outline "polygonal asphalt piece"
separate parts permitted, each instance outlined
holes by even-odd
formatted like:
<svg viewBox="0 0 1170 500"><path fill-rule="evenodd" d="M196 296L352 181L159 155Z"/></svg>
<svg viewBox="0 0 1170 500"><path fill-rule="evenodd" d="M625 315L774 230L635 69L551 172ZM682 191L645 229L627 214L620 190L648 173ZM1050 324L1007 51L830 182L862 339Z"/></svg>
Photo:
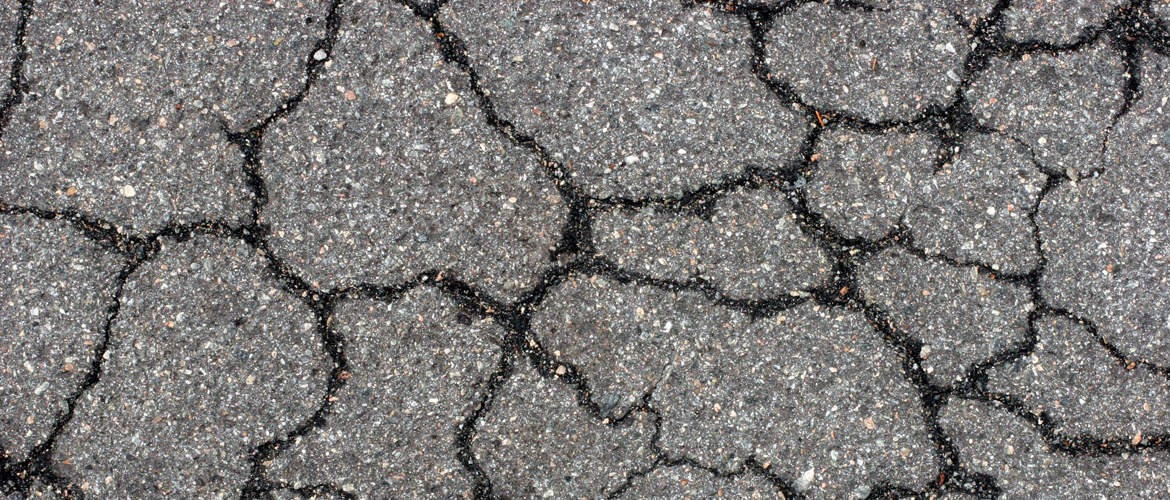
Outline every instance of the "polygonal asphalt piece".
<svg viewBox="0 0 1170 500"><path fill-rule="evenodd" d="M764 478L748 473L741 474L730 477L721 477L705 470L686 465L671 467L661 467L646 475L634 479L628 489L623 492L620 498L627 500L660 500L725 498L731 500L764 499L782 499L784 494Z"/></svg>
<svg viewBox="0 0 1170 500"><path fill-rule="evenodd" d="M1056 432L1067 435L1090 435L1114 438L1135 436L1135 427L1140 435L1170 434L1170 380L1145 368L1130 369L1109 354L1085 328L1066 318L1048 317L1038 321L1038 343L1032 355L1019 359L1015 363L998 366L989 371L988 391L1009 393L1025 399L1035 411L1044 411L1057 419Z"/></svg>
<svg viewBox="0 0 1170 500"><path fill-rule="evenodd" d="M922 114L927 108L948 106L961 77L963 62L970 49L963 29L949 10L915 2L900 2L886 9L869 11L817 2L811 2L790 13L777 17L767 36L768 63L774 77L790 85L806 103L819 108L822 115L828 111L841 112L871 121L907 120Z"/></svg>
<svg viewBox="0 0 1170 500"><path fill-rule="evenodd" d="M1151 12L1156 16L1157 16L1164 22L1170 21L1170 0L1150 0L1149 5Z"/></svg>
<svg viewBox="0 0 1170 500"><path fill-rule="evenodd" d="M554 498L563 499L602 498L625 482L631 473L648 468L655 458L650 446L654 431L652 416L640 411L632 413L620 422L598 419L578 405L573 389L556 378L544 380L522 360L509 380L496 394L490 412L480 420L472 445L476 460L491 479L494 493L505 498Z"/></svg>
<svg viewBox="0 0 1170 500"><path fill-rule="evenodd" d="M954 165L946 165L930 182L921 184L924 193L922 205L912 208L906 218L906 224L913 232L915 246L933 254L939 253L964 262L976 261L1008 273L1025 273L1033 269L1039 261L1032 225L1027 216L1031 211L1046 181L1046 176L1036 169L1026 148L1008 138L997 135L975 135L965 141Z"/></svg>
<svg viewBox="0 0 1170 500"><path fill-rule="evenodd" d="M1126 0L1018 0L1013 2L1003 15L1004 34L1010 39L1018 41L1036 41L1052 44L1066 44L1076 41L1084 32L1086 28L1102 25L1116 7L1127 3Z"/></svg>
<svg viewBox="0 0 1170 500"><path fill-rule="evenodd" d="M1170 132L1170 119L1163 111L1170 94L1170 59L1146 50L1143 62L1143 98L1119 121L1108 148L1104 173L1099 177L1060 185L1043 200L1037 219L1049 264L1040 282L1044 296L1055 307L1065 308L1094 322L1102 336L1132 358L1170 366L1170 217Z"/></svg>
<svg viewBox="0 0 1170 500"><path fill-rule="evenodd" d="M470 496L474 482L456 458L456 433L469 412L482 397L486 380L497 368L500 353L491 340L502 338L502 331L491 323L471 320L452 301L429 287L411 292L390 305L368 300L344 302L338 306L331 321L336 331L346 339L346 352L351 376L337 397L326 426L307 434L274 461L268 476L296 488L330 482L361 499L406 498L425 492L436 497L451 498Z"/></svg>
<svg viewBox="0 0 1170 500"><path fill-rule="evenodd" d="M808 125L802 117L778 101L750 72L750 32L743 21L713 11L711 7L668 0L565 2L554 0L511 1L505 4L481 0L454 0L443 7L443 20L455 35L465 41L473 66L501 115L561 158L574 179L592 195L633 197L674 195L741 171L746 164L776 166L797 158Z"/></svg>
<svg viewBox="0 0 1170 500"><path fill-rule="evenodd" d="M1023 419L991 405L972 401L953 400L940 411L939 421L958 449L965 467L975 472L994 475L1003 493L999 498L1006 500L1054 499L1063 498L1121 498L1132 499L1161 498L1170 493L1170 461L1163 453L1145 453L1097 456L1066 453L1050 448Z"/></svg>
<svg viewBox="0 0 1170 500"><path fill-rule="evenodd" d="M795 223L784 193L768 189L735 191L717 201L711 219L705 220L688 214L662 213L649 209L633 212L617 210L600 215L594 223L597 251L628 270L650 274L653 278L683 281L696 277L706 279L729 296L750 298L771 297L818 286L825 280L831 267L815 241L805 235Z"/></svg>
<svg viewBox="0 0 1170 500"><path fill-rule="evenodd" d="M113 302L113 278L122 263L118 256L106 252L63 221L46 221L30 215L0 215L0 291L0 407L0 455L15 463L24 460L31 449L46 439L55 426L56 418L90 369L95 345L102 337L108 308Z"/></svg>
<svg viewBox="0 0 1170 500"><path fill-rule="evenodd" d="M332 54L332 63L295 113L274 123L265 138L264 169L272 199L261 219L272 226L271 248L301 275L326 287L355 282L404 281L427 269L440 269L495 294L514 296L527 289L550 261L549 252L557 243L566 214L561 199L542 171L534 155L512 145L487 126L462 73L442 61L427 30L405 7L392 3L370 1L352 4Z"/></svg>
<svg viewBox="0 0 1170 500"><path fill-rule="evenodd" d="M10 69L17 56L17 49L16 44L9 42L15 38L15 36L20 17L20 2L8 2L0 7L0 35L6 43L0 44L0 70L5 74L9 74ZM6 95L11 91L6 85L3 90L0 90L0 96Z"/></svg>
<svg viewBox="0 0 1170 500"><path fill-rule="evenodd" d="M997 60L973 82L967 95L974 115L980 124L995 128L1024 142L1035 154L1036 161L1050 171L1087 173L1100 167L1105 140L1115 114L1120 111L1124 101L1123 90L1126 72L1121 55L1103 41L1081 51L1054 56L1048 54L1024 55L1018 60Z"/></svg>
<svg viewBox="0 0 1170 500"><path fill-rule="evenodd" d="M30 93L15 110L3 140L4 155L0 156L0 195L9 201L56 208L75 207L123 225L151 230L170 222L217 217L231 219L244 215L249 194L240 169L242 158L237 148L226 141L219 120L233 127L245 127L278 108L283 101L300 90L304 76L304 62L323 30L324 1L241 4L209 1L195 2L103 3L73 0L38 5L27 31L28 57L23 67ZM306 16L318 19L307 25Z"/></svg>
<svg viewBox="0 0 1170 500"><path fill-rule="evenodd" d="M80 400L74 417L58 440L53 466L88 496L141 498L174 495L189 498L237 498L250 470L249 455L258 445L275 438L282 438L310 417L322 401L330 368L310 309L281 290L281 284L270 277L265 260L243 242L198 236L185 244L164 240L159 255L132 275L125 285L120 312L113 325L100 380Z"/></svg>
<svg viewBox="0 0 1170 500"><path fill-rule="evenodd" d="M933 458L915 389L903 379L898 353L885 347L881 338L860 315L806 303L773 318L754 321L746 315L720 308L692 292L674 294L654 288L615 284L602 278L579 278L568 281L545 301L547 305L533 317L533 330L546 349L587 375L593 397L604 411L653 390L653 405L663 416L661 445L672 456L687 456L708 467L734 471L748 457L773 464L771 471L793 481L814 467L814 475L806 484L812 497L839 496L880 481L910 486L924 483L934 474Z"/></svg>
<svg viewBox="0 0 1170 500"><path fill-rule="evenodd" d="M846 238L879 239L894 228L909 208L919 203L921 189L919 185L932 178L937 146L931 136L926 133L870 135L843 130L831 130L821 137L815 172L806 191L811 208L824 216Z"/></svg>
<svg viewBox="0 0 1170 500"><path fill-rule="evenodd" d="M858 284L866 299L889 312L894 328L906 332L923 342L921 365L936 383L945 384L964 378L968 366L991 359L997 353L1026 340L1028 328L1028 313L1033 307L1028 289L1023 285L998 281L974 267L958 268L936 260L924 260L903 250L893 249L882 253L860 268Z"/></svg>

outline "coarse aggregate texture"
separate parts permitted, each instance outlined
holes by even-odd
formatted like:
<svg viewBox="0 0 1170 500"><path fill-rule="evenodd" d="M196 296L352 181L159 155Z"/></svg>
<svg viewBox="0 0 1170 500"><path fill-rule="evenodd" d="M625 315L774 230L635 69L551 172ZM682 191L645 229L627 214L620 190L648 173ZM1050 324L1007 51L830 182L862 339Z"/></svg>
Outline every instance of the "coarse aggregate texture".
<svg viewBox="0 0 1170 500"><path fill-rule="evenodd" d="M808 189L807 195L812 208L825 217L842 236L849 238L879 239L896 228L910 208L922 203L923 184L932 178L937 146L929 134L904 134L870 135L835 129L821 138L817 169Z"/></svg>
<svg viewBox="0 0 1170 500"><path fill-rule="evenodd" d="M860 268L859 285L868 300L886 307L895 326L922 341L921 364L926 372L941 384L951 383L966 376L968 368L991 359L997 354L1025 341L1028 333L1028 314L1034 307L1026 288L1017 284L999 282L975 267L963 268L951 266L940 260L929 260L902 250L891 250L877 256Z"/></svg>
<svg viewBox="0 0 1170 500"><path fill-rule="evenodd" d="M0 97L0 361L14 412L0 414L0 498L470 499L697 497L806 499L1158 498L1170 494L1165 395L1170 374L1166 313L1165 185L1170 9L1163 0L1039 5L1031 0L832 1L770 0L451 2L347 0L225 4L69 3L19 0L0 7L0 60L8 76Z"/></svg>
<svg viewBox="0 0 1170 500"><path fill-rule="evenodd" d="M313 414L318 400L324 396L328 367L310 310L278 290L255 251L241 242L209 239L180 243L164 242L157 259L142 267L126 283L118 319L112 324L102 379L81 399L73 421L58 443L54 464L77 482L81 491L99 497L151 497L167 495L208 498L237 498L250 470L247 458L253 447L288 432Z"/></svg>
<svg viewBox="0 0 1170 500"><path fill-rule="evenodd" d="M496 295L515 296L531 286L557 244L565 213L560 194L542 176L536 156L508 143L485 123L463 76L453 65L444 64L421 22L404 7L392 3L367 1L350 5L353 16L344 22L326 73L295 112L274 123L265 143L263 172L270 176L271 201L261 219L272 225L274 251L307 277L326 286L383 280L401 281L429 268L448 268L455 278L480 285Z"/></svg>
<svg viewBox="0 0 1170 500"><path fill-rule="evenodd" d="M479 320L474 322L453 303L433 289L419 289L390 304L368 300L343 302L334 312L333 325L347 340L350 382L337 395L336 414L326 426L302 438L271 465L271 476L296 488L332 483L361 499L407 497L426 491L428 496L450 498L469 496L474 482L455 457L454 433L462 420L480 400L485 383L498 364L499 350L491 340L503 338L495 325Z"/></svg>
<svg viewBox="0 0 1170 500"><path fill-rule="evenodd" d="M0 417L5 432L0 437L0 453L10 460L25 460L30 450L46 440L54 428L57 414L86 373L95 342L100 338L112 298L113 279L121 263L119 258L106 252L67 224L57 221L44 221L28 214L0 216L0 267L3 271L0 290L0 330L5 334L0 350L0 404L5 408Z"/></svg>
<svg viewBox="0 0 1170 500"><path fill-rule="evenodd" d="M690 279L703 279L732 297L765 298L816 287L826 280L831 267L813 239L801 232L782 192L769 189L731 193L717 201L708 220L691 215L647 210L634 212L619 210L601 215L595 222L597 251L628 269L645 273L655 278L684 282Z"/></svg>
<svg viewBox="0 0 1170 500"><path fill-rule="evenodd" d="M1106 170L1101 176L1059 186L1041 205L1038 224L1050 261L1048 271L1041 281L1046 297L1055 305L1092 320L1099 334L1130 356L1170 368L1170 246L1170 204L1166 201L1170 188L1170 136L1170 118L1162 111L1170 94L1170 58L1151 54L1146 58L1143 97L1119 122L1106 154Z"/></svg>
<svg viewBox="0 0 1170 500"><path fill-rule="evenodd" d="M442 11L444 21L465 40L483 85L504 119L509 119L564 161L575 181L591 194L604 198L676 195L741 171L745 165L776 165L796 159L808 125L794 109L784 105L751 75L751 34L745 21L717 14L711 6L688 7L674 0L568 2L553 0L494 2L480 0L449 1Z"/></svg>

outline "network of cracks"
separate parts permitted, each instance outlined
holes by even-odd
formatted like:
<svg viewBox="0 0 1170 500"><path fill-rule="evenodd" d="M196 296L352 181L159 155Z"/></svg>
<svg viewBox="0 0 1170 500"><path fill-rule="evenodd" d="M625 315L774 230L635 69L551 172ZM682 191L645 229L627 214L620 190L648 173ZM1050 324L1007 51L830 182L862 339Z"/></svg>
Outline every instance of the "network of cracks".
<svg viewBox="0 0 1170 500"><path fill-rule="evenodd" d="M1065 496L1147 497L1167 493L1169 351L1156 338L1165 327L1142 297L1157 295L1166 262L1157 238L1125 223L1159 215L1138 199L1166 184L1159 121L1170 83L1170 36L1158 1L1076 4L1074 29L1031 33L1018 1L873 4L855 1L656 3L631 11L664 12L720 33L700 40L733 37L744 64L736 67L784 122L757 143L720 128L744 158L637 184L642 165L669 162L634 150L573 155L565 130L543 122L553 104L506 101L533 97L540 80L507 80L503 74L533 53L485 53L476 36L497 28L463 12L538 8L463 2L381 4L369 0L326 4L296 49L298 77L272 107L239 129L224 107L206 134L226 139L243 192L219 215L134 229L77 200L74 186L52 186L61 201L2 200L5 262L15 275L49 261L50 276L6 296L52 297L52 305L7 313L4 376L34 410L5 416L0 486L12 498L198 497L205 498L685 498L1035 498ZM336 142L298 151L346 123L296 129L297 113L325 117L364 92L328 80L348 70L393 89L395 78L360 66L398 67L392 57L346 63L345 35L363 22L390 33L385 43L407 44L395 36L419 34L403 55L435 52L408 80L436 70L462 79L430 93L447 120L488 131L479 153L536 188L512 198L505 183L485 187L501 204L460 204L467 187L446 177L490 185L492 174L424 152L433 175L406 176L384 205L356 206L353 213L411 218L412 188L452 192L431 223L483 227L484 237L450 247L407 232L368 240L412 255L357 262L327 258L381 220L371 215L302 253L288 214L319 211L320 198L290 196L285 186L339 181L312 176ZM30 81L30 31L43 5L23 0L15 13L10 85L0 116L7 155L22 147L13 133L29 106L55 97ZM895 40L860 64L805 70L778 53L824 37L815 23L835 23L876 38L886 29ZM889 93L840 89L835 79L898 69L899 49L916 50L896 16L925 31L944 61L915 56L905 63L939 65ZM995 103L1036 97L1027 87L990 89L1000 82L1055 81L1082 70L1079 63L1114 75L1053 86L1091 97L1046 96L1075 111L1055 118L998 110ZM863 216L834 183L879 185L866 202L886 207ZM1095 222L1059 227L1084 202L1113 196L1106 185L1140 192L1086 210ZM67 333L78 348L37 345L54 327ZM97 313L51 321L52 311L86 307ZM638 21L601 26L620 41ZM1120 259L1099 243L1117 226ZM128 184L110 189L119 200L143 196ZM1127 273L1142 286L1097 284ZM45 167L4 159L7 172ZM703 143L678 146L678 155L703 154ZM611 124L602 124L583 143L602 141ZM29 364L33 350L53 360L50 367ZM1063 123L1037 134L1026 121ZM1083 117L1096 131L1065 129ZM894 28L866 28L884 15ZM520 262L496 272L492 259ZM641 60L670 60L671 55L649 52ZM567 9L605 8L596 0ZM1076 247L1087 233L1094 252Z"/></svg>

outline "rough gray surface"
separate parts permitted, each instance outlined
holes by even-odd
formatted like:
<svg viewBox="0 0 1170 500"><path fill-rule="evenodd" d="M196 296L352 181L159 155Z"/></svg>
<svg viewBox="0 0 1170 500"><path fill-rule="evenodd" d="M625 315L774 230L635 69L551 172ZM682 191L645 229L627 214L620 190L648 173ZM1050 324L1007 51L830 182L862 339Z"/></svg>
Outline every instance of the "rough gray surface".
<svg viewBox="0 0 1170 500"><path fill-rule="evenodd" d="M921 133L911 134L870 135L834 130L821 138L815 173L808 189L810 208L826 217L829 221L844 237L878 239L893 230L910 208L921 203L922 184L932 178L937 146L930 136Z"/></svg>
<svg viewBox="0 0 1170 500"><path fill-rule="evenodd" d="M240 168L243 156L219 133L221 118L232 128L245 128L272 111L301 88L304 72L302 62L322 32L320 23L305 24L305 17L324 13L320 1L243 4L213 2L111 2L98 5L78 0L41 4L29 23L25 69L30 95L14 111L3 138L3 154L0 158L0 194L10 201L46 207L75 207L132 228L152 230L172 221L192 221L210 217L237 218L246 207L246 188Z"/></svg>
<svg viewBox="0 0 1170 500"><path fill-rule="evenodd" d="M788 15L778 18L768 34L768 61L774 76L788 83L808 103L824 110L832 110L874 121L909 119L921 114L930 106L948 106L961 77L963 59L970 49L962 29L948 9L907 2L897 2L885 9L868 12L811 1Z"/></svg>
<svg viewBox="0 0 1170 500"><path fill-rule="evenodd" d="M614 211L601 215L595 222L597 251L627 269L644 273L659 279L686 281L691 278L703 278L730 296L752 298L772 297L818 286L826 279L830 266L814 240L803 233L796 224L784 193L764 189L730 193L718 201L709 221L689 214L657 213L647 210L635 212Z"/></svg>
<svg viewBox="0 0 1170 500"><path fill-rule="evenodd" d="M311 312L279 289L279 284L268 277L263 260L249 247L236 241L207 238L180 244L165 240L159 257L139 269L126 284L120 313L113 325L101 381L81 398L75 417L58 442L53 467L74 480L84 494L100 497L141 498L175 495L191 498L237 498L249 472L248 455L257 445L285 435L310 417L324 394L329 368Z"/></svg>
<svg viewBox="0 0 1170 500"><path fill-rule="evenodd" d="M428 269L439 269L458 279L474 283L497 295L512 297L530 286L549 261L549 251L557 245L565 212L559 193L545 179L535 156L510 144L486 125L462 74L442 61L419 21L404 7L385 3L357 3L331 56L332 63L299 110L274 125L266 141L264 170L271 179L271 203L262 216L274 229L273 248L299 272L326 287L362 282L405 281Z"/></svg>
<svg viewBox="0 0 1170 500"><path fill-rule="evenodd" d="M706 470L684 465L679 467L659 468L645 476L633 480L630 488L623 493L622 498L637 500L695 499L722 498L730 500L766 499L783 499L783 493L761 477L750 474L743 474L732 477L720 477Z"/></svg>
<svg viewBox="0 0 1170 500"><path fill-rule="evenodd" d="M884 253L867 263L860 269L859 284L867 300L883 306L889 311L895 327L923 341L922 364L926 372L941 385L963 379L970 365L988 361L996 354L1010 347L1024 342L1027 338L1028 314L1034 307L1026 287L997 281L975 268L957 268L935 260L926 260L903 251L895 250Z"/></svg>
<svg viewBox="0 0 1170 500"><path fill-rule="evenodd" d="M1054 44L1063 44L1072 42L1082 35L1086 29L1103 25L1115 7L1130 3L1123 0L1016 0L1004 14L1005 36L1020 41L1039 41Z"/></svg>
<svg viewBox="0 0 1170 500"><path fill-rule="evenodd" d="M522 131L532 135L567 166L573 178L595 196L672 195L741 171L745 165L777 166L796 158L807 125L801 116L782 104L750 72L750 33L745 22L716 13L709 6L685 6L673 0L566 2L556 0L514 1L503 4L481 0L455 0L443 8L444 21L466 41L472 62L503 118L510 120Z"/></svg>
<svg viewBox="0 0 1170 500"><path fill-rule="evenodd" d="M464 326L460 322L471 322L451 300L428 288L413 292L390 305L368 300L348 302L336 309L332 323L346 339L351 378L340 393L328 424L301 439L271 465L271 477L297 487L331 482L360 499L405 498L423 491L436 498L457 498L470 496L474 482L455 458L455 434L459 426L484 395L484 384L499 362L499 349L491 342L502 337L499 327L480 321Z"/></svg>
<svg viewBox="0 0 1170 500"><path fill-rule="evenodd" d="M5 408L0 414L0 455L15 461L24 460L31 448L45 441L53 429L59 412L89 370L95 345L103 335L107 308L113 301L113 278L122 264L121 259L104 251L63 221L45 221L29 215L2 215L0 219L0 306L0 330L3 340L0 344L0 404Z"/></svg>
<svg viewBox="0 0 1170 500"><path fill-rule="evenodd" d="M1031 148L1037 162L1049 171L1088 173L1099 169L1106 139L1114 117L1122 108L1125 68L1119 55L1105 43L1100 42L1079 52L1053 56L1045 54L1025 55L1018 61L1007 60L1002 64L995 64L974 83L969 94L974 113L982 125L989 126L1021 140Z"/></svg>
<svg viewBox="0 0 1170 500"><path fill-rule="evenodd" d="M642 412L633 413L623 421L616 422L592 416L577 404L574 391L556 378L543 379L527 365L518 366L507 383L496 395L491 412L481 422L472 445L476 458L491 477L497 493L507 498L602 498L625 482L631 473L647 468L654 460L650 446L653 433L652 417Z"/></svg>
<svg viewBox="0 0 1170 500"><path fill-rule="evenodd" d="M1145 368L1130 368L1110 355L1085 327L1065 318L1048 317L1038 321L1038 345L1032 355L992 370L988 384L989 390L1016 395L1025 399L1036 411L1044 411L1059 420L1055 430L1067 435L1088 434L1113 437L1130 438L1136 435L1164 435L1170 432L1170 380Z"/></svg>
<svg viewBox="0 0 1170 500"><path fill-rule="evenodd" d="M916 246L932 254L941 254L965 262L979 262L1009 273L1023 274L1034 268L1039 258L1033 236L1033 226L1028 218L1046 181L1046 176L1037 169L1028 152L1022 145L1000 135L975 135L965 142L954 164L944 166L924 189L923 204L912 209L906 217L906 224L913 232Z"/></svg>
<svg viewBox="0 0 1170 500"><path fill-rule="evenodd" d="M1100 498L1135 499L1163 497L1170 493L1170 462L1164 454L1148 453L1097 456L1073 455L1052 450L1023 419L981 403L960 400L949 403L940 416L940 423L952 437L971 470L995 475L999 478L998 485L1003 491L1001 498L1008 500L1072 498Z"/></svg>
<svg viewBox="0 0 1170 500"><path fill-rule="evenodd" d="M1094 322L1105 339L1120 347L1125 355L1170 367L1170 246L1170 204L1166 201L1170 188L1170 140L1165 131L1170 129L1170 120L1162 110L1170 96L1170 59L1151 54L1147 57L1144 97L1117 123L1116 140L1110 142L1104 172L1100 177L1062 185L1046 198L1037 217L1049 262L1048 269L1041 281L1044 296L1056 306L1068 308Z"/></svg>
<svg viewBox="0 0 1170 500"><path fill-rule="evenodd" d="M555 304L571 304L539 312L533 326L541 342L560 359L580 367L590 379L594 398L605 408L628 402L653 389L653 399L664 420L661 446L670 453L691 457L705 466L733 470L749 457L772 463L773 471L792 481L815 468L808 494L816 498L834 497L883 481L910 486L926 482L935 469L914 389L900 380L901 363L858 314L806 304L773 319L752 322L747 316L720 309L694 294L672 294L644 287L621 286L604 278L569 281L551 297ZM884 380L879 390L873 381Z"/></svg>

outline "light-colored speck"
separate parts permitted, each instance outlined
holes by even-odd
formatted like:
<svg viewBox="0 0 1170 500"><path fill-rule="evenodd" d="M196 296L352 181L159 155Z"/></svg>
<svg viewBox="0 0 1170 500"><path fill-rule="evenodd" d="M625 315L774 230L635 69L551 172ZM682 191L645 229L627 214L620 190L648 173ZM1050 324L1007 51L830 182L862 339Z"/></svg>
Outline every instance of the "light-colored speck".
<svg viewBox="0 0 1170 500"><path fill-rule="evenodd" d="M129 185L125 185L121 187L120 192L121 195L128 198L134 197L136 195L136 191L134 187Z"/></svg>
<svg viewBox="0 0 1170 500"><path fill-rule="evenodd" d="M317 61L321 61L326 59L328 57L328 53L323 49L318 49L313 55L313 59Z"/></svg>

